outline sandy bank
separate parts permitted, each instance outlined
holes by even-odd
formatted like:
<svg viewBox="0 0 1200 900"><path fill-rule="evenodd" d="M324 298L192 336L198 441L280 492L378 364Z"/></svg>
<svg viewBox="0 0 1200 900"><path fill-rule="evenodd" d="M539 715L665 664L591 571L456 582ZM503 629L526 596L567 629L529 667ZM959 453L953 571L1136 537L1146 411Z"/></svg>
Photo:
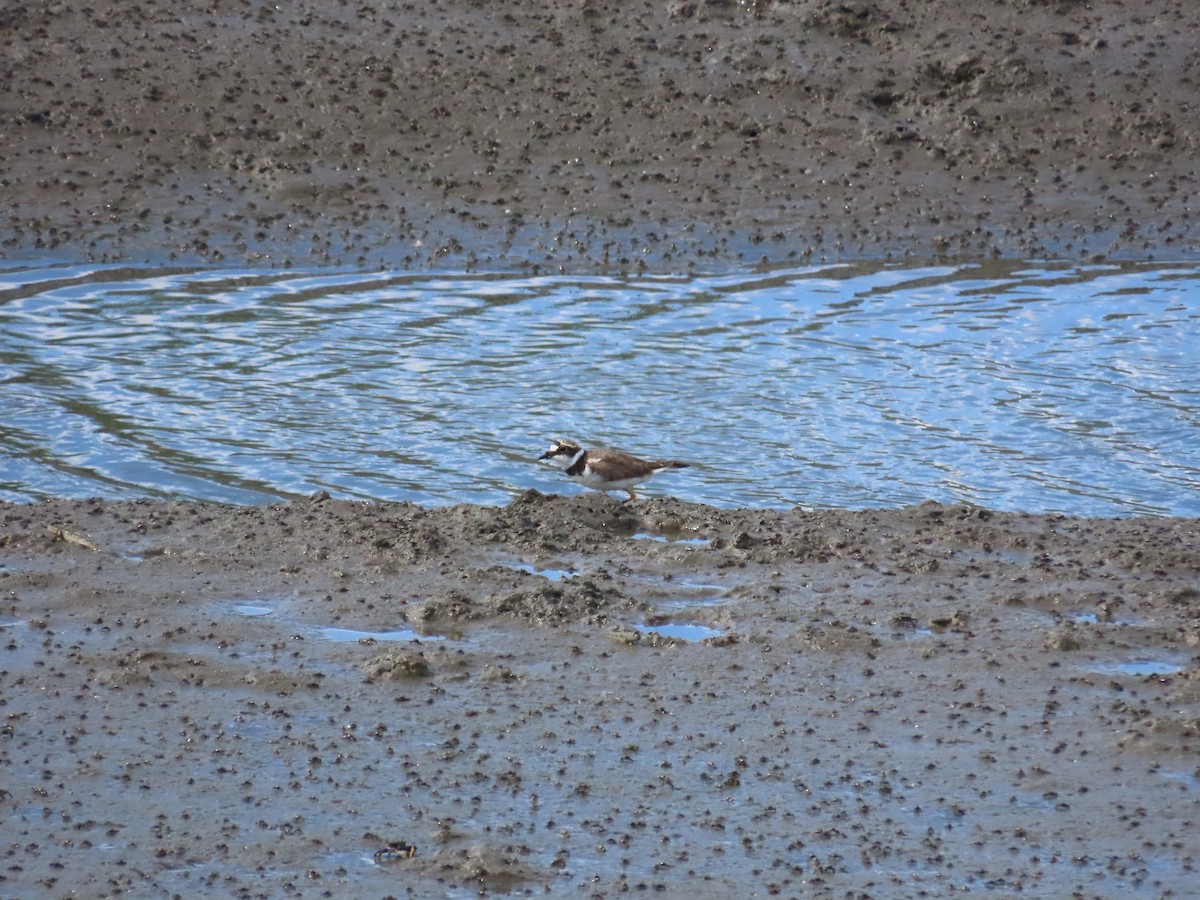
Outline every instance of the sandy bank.
<svg viewBox="0 0 1200 900"><path fill-rule="evenodd" d="M1181 0L1094 4L1033 0L989 3L811 0L616 3L609 0L280 5L242 0L172 3L10 4L0 15L5 76L0 82L0 180L7 198L0 251L11 257L48 256L74 258L438 267L649 268L669 270L839 258L1052 257L1194 258L1197 251L1198 6Z"/></svg>

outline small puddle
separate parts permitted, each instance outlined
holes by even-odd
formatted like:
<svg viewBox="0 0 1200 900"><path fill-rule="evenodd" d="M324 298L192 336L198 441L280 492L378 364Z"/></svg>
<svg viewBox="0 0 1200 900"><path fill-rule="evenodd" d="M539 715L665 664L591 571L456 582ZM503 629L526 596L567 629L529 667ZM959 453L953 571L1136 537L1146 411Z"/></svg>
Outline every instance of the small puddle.
<svg viewBox="0 0 1200 900"><path fill-rule="evenodd" d="M424 634L411 629L403 629L372 631L338 627L303 626L306 632L335 643L382 642L399 643L446 640L445 636ZM277 616L279 612L279 606L240 600L221 603L220 608L225 613L249 619L262 619Z"/></svg>
<svg viewBox="0 0 1200 900"><path fill-rule="evenodd" d="M321 858L325 860L334 871L340 868L345 870L360 869L365 869L379 865L370 853L362 851L334 851L324 854Z"/></svg>
<svg viewBox="0 0 1200 900"><path fill-rule="evenodd" d="M1179 782L1195 790L1200 790L1200 768L1192 772L1170 770L1159 772L1163 777L1173 781Z"/></svg>
<svg viewBox="0 0 1200 900"><path fill-rule="evenodd" d="M690 624L667 623L659 625L632 625L634 629L644 634L657 634L662 637L682 640L686 642L699 642L711 638L722 636L725 632L705 626Z"/></svg>
<svg viewBox="0 0 1200 900"><path fill-rule="evenodd" d="M726 589L724 585L676 579L666 583L693 590L714 591L724 592Z"/></svg>
<svg viewBox="0 0 1200 900"><path fill-rule="evenodd" d="M691 546L711 546L711 540L703 538L672 538L662 535L658 535L642 532L631 534L631 539L636 540L648 540L665 543L681 544Z"/></svg>
<svg viewBox="0 0 1200 900"><path fill-rule="evenodd" d="M281 608L280 603L286 603L286 598L270 596L260 599L249 597L228 598L212 604L212 608L224 616L233 616L245 618L262 618L278 614Z"/></svg>
<svg viewBox="0 0 1200 900"><path fill-rule="evenodd" d="M653 604L656 610L664 613L706 609L720 606L728 602L728 596L719 589L713 586L691 587L690 590L698 591L695 595L655 600ZM669 583L663 584L667 586L674 586Z"/></svg>
<svg viewBox="0 0 1200 900"><path fill-rule="evenodd" d="M542 568L526 563L517 563L508 567L530 574L546 578L552 581L558 581L567 580L575 577L578 573L576 570L568 568Z"/></svg>
<svg viewBox="0 0 1200 900"><path fill-rule="evenodd" d="M1002 563L1024 567L1029 566L1035 559L1037 555L1033 552L1025 550L1010 548L996 548L991 550L973 549L962 549L954 551L953 557L956 561L977 563L979 562Z"/></svg>
<svg viewBox="0 0 1200 900"><path fill-rule="evenodd" d="M41 574L54 572L58 564L53 556L24 559L8 559L0 562L0 576L7 576L17 574Z"/></svg>
<svg viewBox="0 0 1200 900"><path fill-rule="evenodd" d="M274 611L273 607L250 604L242 604L238 603L231 606L232 611L242 616L251 618L260 617L271 615Z"/></svg>
<svg viewBox="0 0 1200 900"><path fill-rule="evenodd" d="M1137 627L1140 623L1132 619L1101 618L1094 613L1087 612L1071 613L1065 617L1070 621L1078 624L1097 625L1124 626Z"/></svg>
<svg viewBox="0 0 1200 900"><path fill-rule="evenodd" d="M645 574L631 573L634 578L651 586L652 590L650 596L655 607L661 611L682 610L717 606L729 601L730 597L728 585L683 579L660 574Z"/></svg>
<svg viewBox="0 0 1200 900"><path fill-rule="evenodd" d="M27 620L7 620L0 623L0 648L4 651L2 668L11 672L21 672L32 669L36 665L42 665L43 656L42 641L39 636L32 634Z"/></svg>
<svg viewBox="0 0 1200 900"><path fill-rule="evenodd" d="M878 626L881 638L885 634L892 639L909 640L917 640L931 637L935 635L935 629L931 627L920 625L915 617L908 615L901 615L893 618L889 623L871 623Z"/></svg>
<svg viewBox="0 0 1200 900"><path fill-rule="evenodd" d="M420 634L411 629L389 631L373 632L331 627L318 628L319 635L329 641L344 643L368 641L385 642L404 642L441 641L446 640L445 636Z"/></svg>
<svg viewBox="0 0 1200 900"><path fill-rule="evenodd" d="M137 545L129 547L117 552L116 555L127 561L135 563L140 563L152 558L169 555L167 549L163 547L154 545Z"/></svg>
<svg viewBox="0 0 1200 900"><path fill-rule="evenodd" d="M1043 795L1024 791L1020 791L1013 795L1011 802L1015 801L1016 805L1025 809L1052 811L1055 809L1055 804Z"/></svg>
<svg viewBox="0 0 1200 900"><path fill-rule="evenodd" d="M1172 675L1183 671L1183 667L1178 665L1158 660L1142 660L1119 663L1098 663L1088 667L1093 671L1101 674L1112 675L1121 675L1143 677Z"/></svg>

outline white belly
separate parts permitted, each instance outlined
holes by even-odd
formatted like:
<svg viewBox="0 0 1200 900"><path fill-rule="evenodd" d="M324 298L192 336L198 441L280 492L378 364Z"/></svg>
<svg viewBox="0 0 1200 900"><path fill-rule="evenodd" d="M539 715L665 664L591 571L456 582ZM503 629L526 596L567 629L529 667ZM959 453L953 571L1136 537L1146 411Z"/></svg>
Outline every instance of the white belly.
<svg viewBox="0 0 1200 900"><path fill-rule="evenodd" d="M632 477L619 480L609 480L585 468L583 473L571 477L578 482L589 488L600 491L619 490L624 490L641 483L651 477L652 473L637 477Z"/></svg>

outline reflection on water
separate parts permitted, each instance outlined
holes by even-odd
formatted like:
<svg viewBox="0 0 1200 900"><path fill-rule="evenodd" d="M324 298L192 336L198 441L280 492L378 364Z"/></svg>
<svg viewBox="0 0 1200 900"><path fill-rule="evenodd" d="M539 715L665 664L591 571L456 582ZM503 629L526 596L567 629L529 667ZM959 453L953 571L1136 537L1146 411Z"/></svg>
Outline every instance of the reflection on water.
<svg viewBox="0 0 1200 900"><path fill-rule="evenodd" d="M402 642L439 641L445 640L444 636L420 634L410 629L405 629L380 632L372 632L332 627L320 628L321 637L334 642Z"/></svg>
<svg viewBox="0 0 1200 900"><path fill-rule="evenodd" d="M643 634L657 634L664 638L670 638L692 643L716 637L722 636L723 631L705 626L692 624L664 623L657 625L633 625L634 629Z"/></svg>
<svg viewBox="0 0 1200 900"><path fill-rule="evenodd" d="M1099 673L1111 675L1128 675L1144 677L1163 676L1172 675L1183 671L1183 667L1169 662L1158 660L1140 660L1131 662L1113 663L1097 663L1090 666L1091 670Z"/></svg>
<svg viewBox="0 0 1200 900"><path fill-rule="evenodd" d="M929 499L968 501L998 508L1108 515L1149 511L1200 516L1200 271L1194 266L1040 266L1009 263L915 268L876 264L686 277L413 276L386 272L157 270L104 267L13 267L0 271L0 498L25 501L42 496L168 496L259 503L326 490L339 497L502 504L526 488L577 493L560 472L533 464L549 438L559 436L692 461L696 466L645 486L644 492L728 506L894 506Z"/></svg>

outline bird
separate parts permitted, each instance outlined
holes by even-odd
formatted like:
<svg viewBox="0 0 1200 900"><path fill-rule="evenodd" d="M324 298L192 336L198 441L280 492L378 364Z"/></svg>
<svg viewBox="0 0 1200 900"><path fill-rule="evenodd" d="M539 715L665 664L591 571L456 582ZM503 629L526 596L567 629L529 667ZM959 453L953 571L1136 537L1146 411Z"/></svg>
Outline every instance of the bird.
<svg viewBox="0 0 1200 900"><path fill-rule="evenodd" d="M606 449L585 449L573 440L560 439L554 441L546 452L539 457L539 461L548 460L562 468L568 476L588 488L603 492L622 490L629 494L624 504L638 499L633 487L662 472L689 467L689 463L674 460L656 461L646 460L618 450Z"/></svg>

